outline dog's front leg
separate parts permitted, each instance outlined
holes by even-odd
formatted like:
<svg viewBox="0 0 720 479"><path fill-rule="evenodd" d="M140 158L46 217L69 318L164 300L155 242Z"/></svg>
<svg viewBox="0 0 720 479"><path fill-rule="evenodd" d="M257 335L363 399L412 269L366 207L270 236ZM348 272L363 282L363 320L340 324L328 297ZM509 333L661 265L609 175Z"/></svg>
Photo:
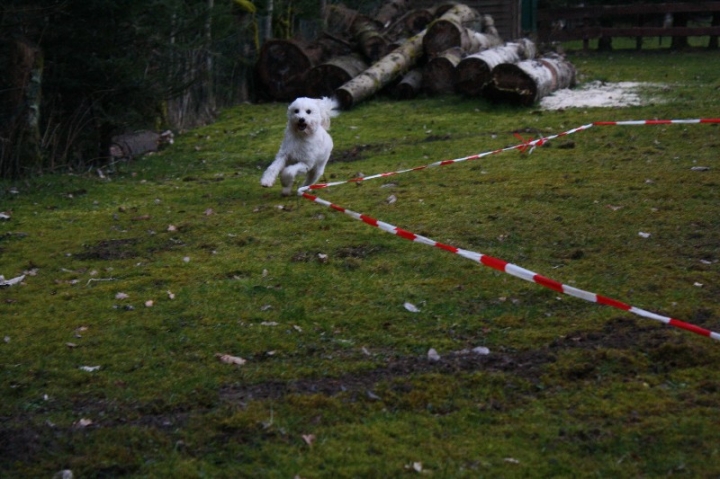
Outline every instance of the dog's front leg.
<svg viewBox="0 0 720 479"><path fill-rule="evenodd" d="M282 193L283 196L287 196L291 195L292 191L292 187L295 179L298 174L303 174L307 173L309 168L307 164L303 163L296 163L286 167L281 173L281 182L283 186Z"/></svg>
<svg viewBox="0 0 720 479"><path fill-rule="evenodd" d="M287 156L279 153L269 167L266 169L261 178L260 184L264 187L271 187L274 183L279 174L286 164Z"/></svg>

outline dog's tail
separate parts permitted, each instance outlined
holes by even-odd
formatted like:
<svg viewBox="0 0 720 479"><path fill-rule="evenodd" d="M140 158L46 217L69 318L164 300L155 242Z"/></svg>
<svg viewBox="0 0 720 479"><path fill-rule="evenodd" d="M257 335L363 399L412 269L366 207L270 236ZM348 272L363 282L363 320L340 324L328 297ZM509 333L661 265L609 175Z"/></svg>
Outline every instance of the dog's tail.
<svg viewBox="0 0 720 479"><path fill-rule="evenodd" d="M327 97L323 97L319 100L318 100L322 114L322 125L325 130L330 130L330 122L331 118L338 116L340 113L340 104L335 98Z"/></svg>

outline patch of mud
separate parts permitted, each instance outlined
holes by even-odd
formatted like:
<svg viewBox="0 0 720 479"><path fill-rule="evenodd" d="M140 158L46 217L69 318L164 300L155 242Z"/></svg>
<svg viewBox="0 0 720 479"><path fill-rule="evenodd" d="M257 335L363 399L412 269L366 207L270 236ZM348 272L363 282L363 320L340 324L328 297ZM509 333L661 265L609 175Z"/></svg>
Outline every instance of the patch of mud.
<svg viewBox="0 0 720 479"><path fill-rule="evenodd" d="M524 351L497 350L487 355L461 352L443 353L438 361L431 361L425 356L387 357L382 365L367 371L350 373L336 378L307 378L290 381L271 381L249 385L229 385L222 388L219 394L222 400L235 403L256 400L276 400L290 394L320 394L331 396L343 393L355 398L371 398L379 384L385 384L419 375L430 374L450 375L475 371L505 373L522 378L532 383L540 382L549 365L556 362L558 357L563 351L575 349L587 350L591 362L598 357L597 352L612 350L632 355L637 354L651 359L651 371L658 372L673 369L689 368L704 364L704 356L694 345L685 334L679 334L672 328L631 318L619 317L609 321L601 331L579 331L570 333L541 348ZM598 365L591 365L592 371Z"/></svg>
<svg viewBox="0 0 720 479"><path fill-rule="evenodd" d="M357 145L351 148L344 150L338 150L333 152L330 162L353 162L362 160L366 158L364 154L365 152L382 150L387 145L379 144L374 144L372 145Z"/></svg>
<svg viewBox="0 0 720 479"><path fill-rule="evenodd" d="M83 260L114 260L131 259L140 255L136 248L139 240L131 238L129 239L104 240L92 245L86 245L84 251L75 255L76 258Z"/></svg>
<svg viewBox="0 0 720 479"><path fill-rule="evenodd" d="M642 94L643 90L663 88L666 86L659 84L632 82L622 82L614 83L594 81L582 85L574 89L561 89L541 99L540 107L545 110L557 110L571 108L582 108L599 107L603 108L612 107L640 106L652 102L658 103L658 98L651 98Z"/></svg>
<svg viewBox="0 0 720 479"><path fill-rule="evenodd" d="M398 379L405 379L413 376L433 373L447 375L473 371L496 372L509 372L529 380L537 379L543 365L556 360L554 354L544 350L538 351L527 351L514 354L500 353L492 353L488 355L481 355L470 352L464 353L456 352L444 355L437 361L432 361L424 357L404 357L389 359L385 365L368 371L351 373L335 378L301 379L290 381L271 381L250 385L233 385L222 388L220 392L221 399L230 402L244 402L255 400L280 399L289 394L321 394L329 396L345 393L355 397L369 397L373 399L372 392L379 383L386 383Z"/></svg>

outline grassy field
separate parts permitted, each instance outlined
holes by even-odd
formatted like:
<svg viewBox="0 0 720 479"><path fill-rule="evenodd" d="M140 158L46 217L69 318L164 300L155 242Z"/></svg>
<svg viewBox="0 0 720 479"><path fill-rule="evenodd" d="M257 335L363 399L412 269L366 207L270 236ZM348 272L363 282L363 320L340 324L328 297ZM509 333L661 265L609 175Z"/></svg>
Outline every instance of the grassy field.
<svg viewBox="0 0 720 479"><path fill-rule="evenodd" d="M333 210L259 186L259 175L275 154L284 128L285 104L244 105L224 112L215 124L179 135L175 145L159 154L104 169L102 178L93 170L0 183L0 209L11 217L0 221L0 273L8 279L26 273L23 283L0 289L0 473L1 477L48 478L67 468L78 478L123 477L223 478L454 477L716 477L720 475L720 343L615 309L563 295L440 250L400 239ZM320 198L435 240L502 259L564 283L719 332L720 328L720 130L718 125L597 126L524 153L514 151L443 167L317 191ZM534 139L597 121L720 117L719 52L571 53L581 81L640 81L666 84L651 92L654 102L642 107L548 111L507 107L453 96L404 102L376 98L333 120L335 151L326 172L328 182L404 169L518 144L515 134ZM224 363L222 354L244 359L243 365ZM487 347L486 356L467 351ZM431 347L441 359L427 359Z"/></svg>

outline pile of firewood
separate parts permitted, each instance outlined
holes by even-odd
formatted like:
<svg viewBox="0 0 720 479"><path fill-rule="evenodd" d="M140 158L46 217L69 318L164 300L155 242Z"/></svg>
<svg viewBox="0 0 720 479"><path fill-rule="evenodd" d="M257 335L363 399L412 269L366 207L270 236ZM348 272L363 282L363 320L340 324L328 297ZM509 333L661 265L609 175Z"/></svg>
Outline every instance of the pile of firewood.
<svg viewBox="0 0 720 479"><path fill-rule="evenodd" d="M289 101L301 96L335 96L345 110L380 92L387 92L401 99L413 98L421 93L428 95L455 93L471 96L484 96L492 100L530 105L557 89L571 87L575 81L574 66L558 55L552 53L539 56L534 42L525 38L507 42L501 39L491 17L460 3L443 3L428 9L410 9L410 0L392 0L385 4L373 18L339 5L328 6L325 16L327 30L314 43L294 40L270 40L262 47L256 67L259 81L264 92L273 100Z"/></svg>

